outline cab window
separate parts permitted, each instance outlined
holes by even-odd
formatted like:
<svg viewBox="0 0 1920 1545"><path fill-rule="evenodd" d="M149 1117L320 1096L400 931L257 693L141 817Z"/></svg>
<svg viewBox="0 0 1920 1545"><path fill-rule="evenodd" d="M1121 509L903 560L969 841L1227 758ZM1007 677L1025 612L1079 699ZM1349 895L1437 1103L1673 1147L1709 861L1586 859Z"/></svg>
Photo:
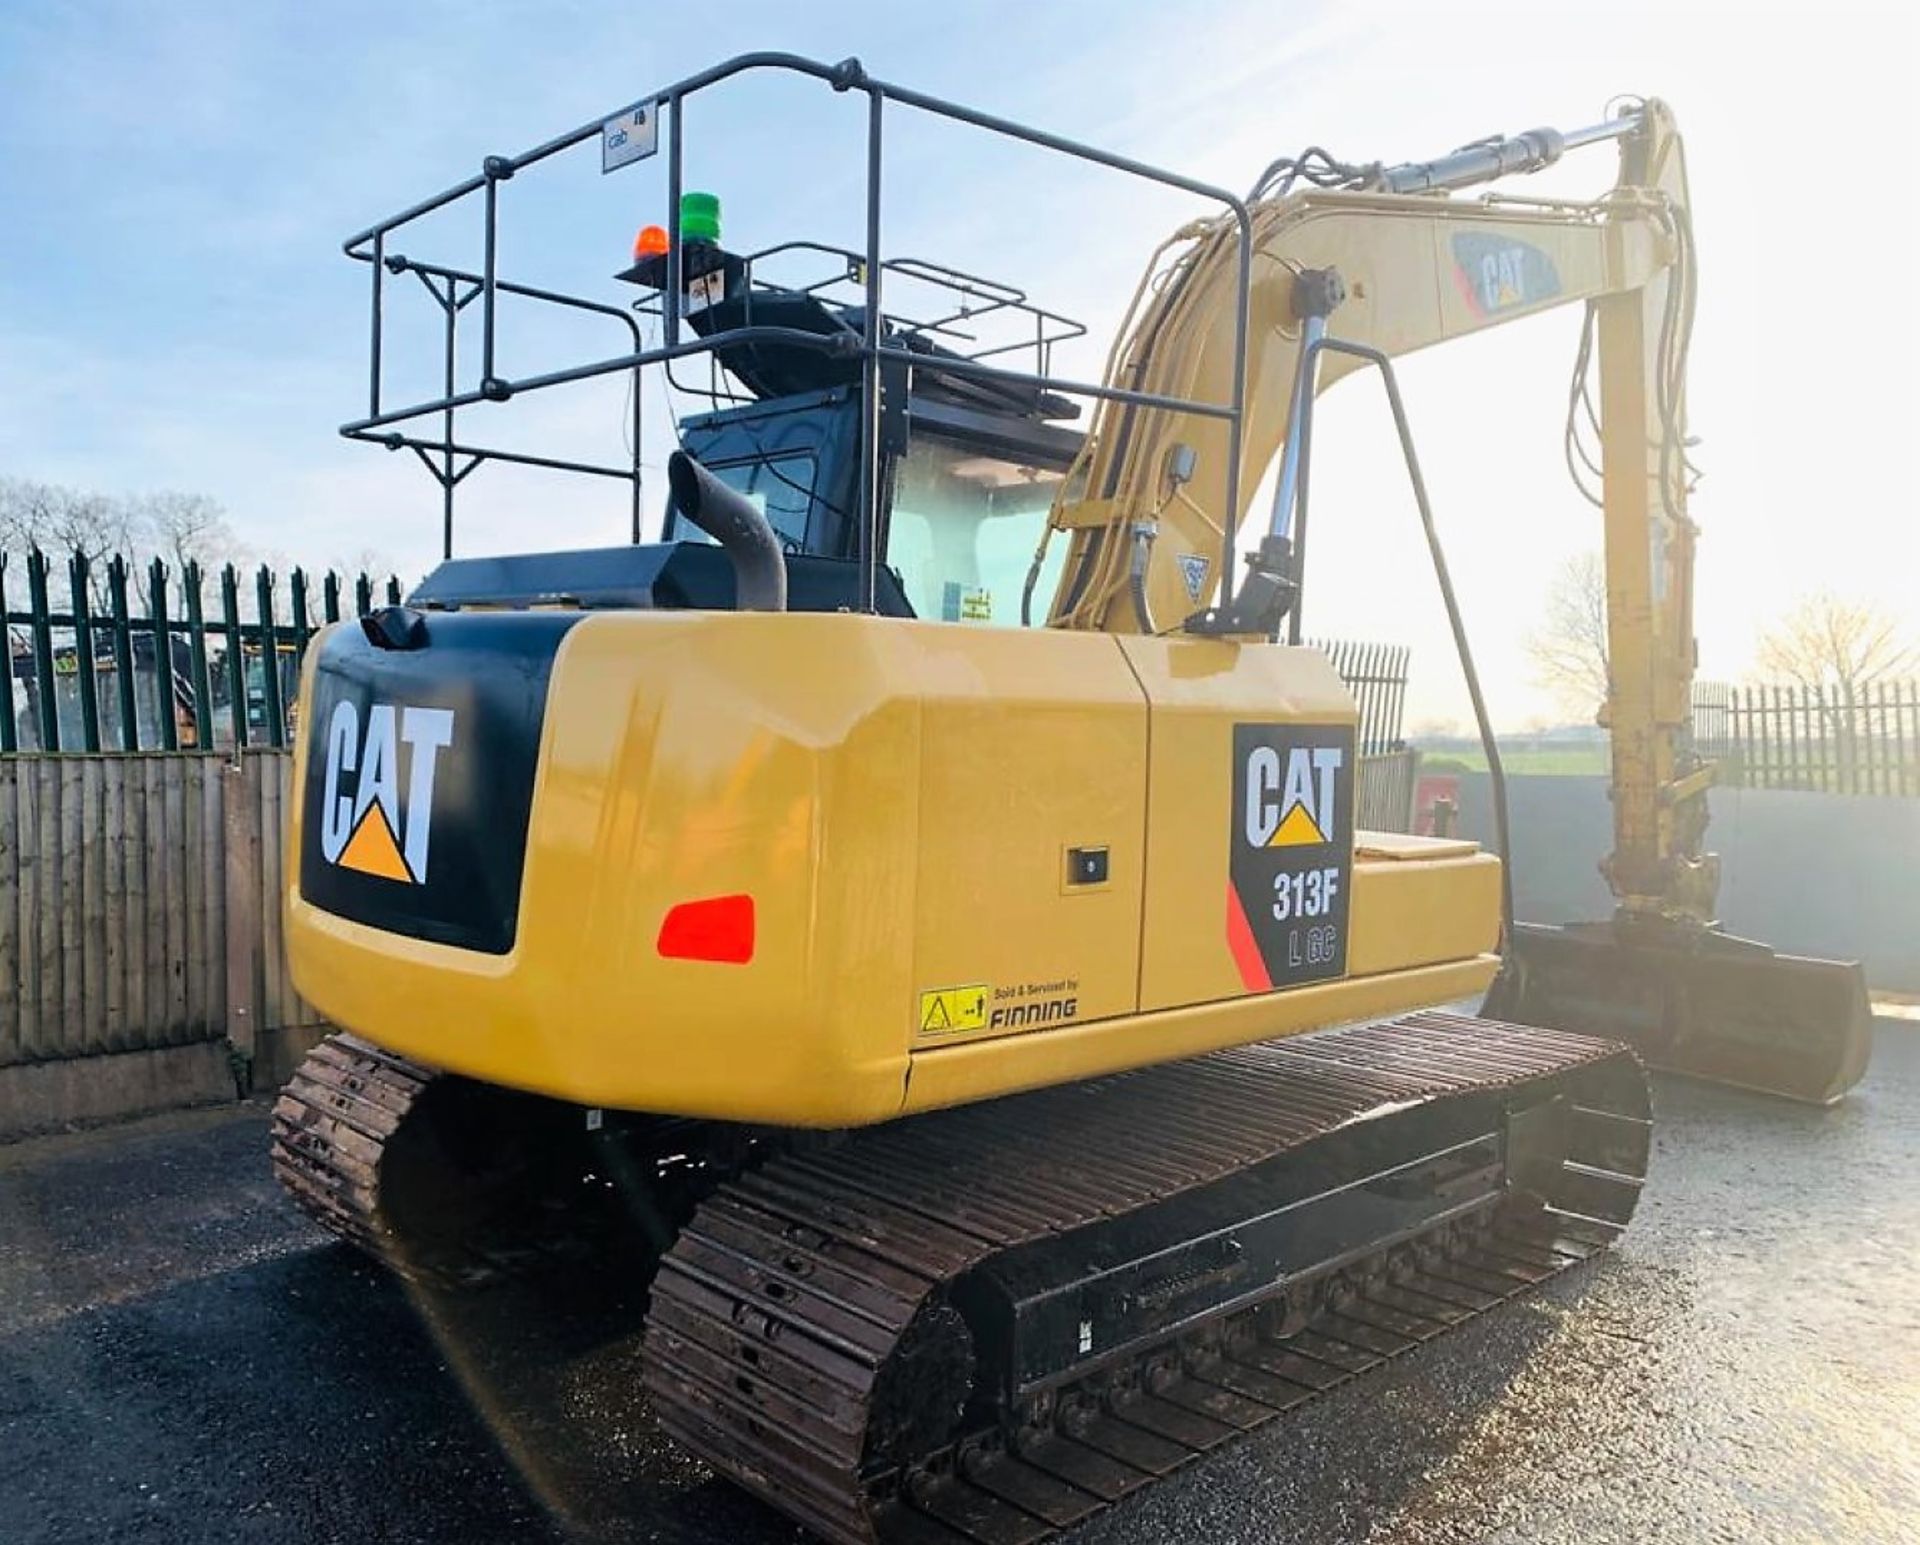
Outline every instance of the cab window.
<svg viewBox="0 0 1920 1545"><path fill-rule="evenodd" d="M937 434L916 432L896 469L886 560L899 574L910 603L921 619L1019 627L1022 593L1037 544L1064 473ZM1044 620L1068 543L1056 538L1034 589L1031 610L1036 625Z"/></svg>
<svg viewBox="0 0 1920 1545"><path fill-rule="evenodd" d="M708 467L712 473L751 502L767 520L782 543L788 550L807 550L808 522L817 470L815 457L802 453L784 453L776 456ZM710 541L706 534L676 511L671 531L675 539Z"/></svg>

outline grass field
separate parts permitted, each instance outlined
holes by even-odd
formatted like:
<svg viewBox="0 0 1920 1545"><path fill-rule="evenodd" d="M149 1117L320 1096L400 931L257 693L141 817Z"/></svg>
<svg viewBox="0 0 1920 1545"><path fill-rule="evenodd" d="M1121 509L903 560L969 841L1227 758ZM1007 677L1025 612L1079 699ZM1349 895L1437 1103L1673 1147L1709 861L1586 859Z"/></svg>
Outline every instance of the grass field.
<svg viewBox="0 0 1920 1545"><path fill-rule="evenodd" d="M1605 776L1609 771L1609 750L1603 743L1565 746L1501 746L1502 766L1509 775ZM1477 748L1421 750L1421 772L1438 773L1453 771L1486 772L1487 765L1484 753Z"/></svg>

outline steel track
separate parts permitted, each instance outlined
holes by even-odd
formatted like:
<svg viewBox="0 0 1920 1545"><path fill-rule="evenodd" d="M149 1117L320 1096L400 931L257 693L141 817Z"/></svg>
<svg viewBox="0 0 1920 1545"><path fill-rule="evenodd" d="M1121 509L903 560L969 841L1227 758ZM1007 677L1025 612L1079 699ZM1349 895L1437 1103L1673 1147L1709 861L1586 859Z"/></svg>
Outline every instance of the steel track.
<svg viewBox="0 0 1920 1545"><path fill-rule="evenodd" d="M847 1545L1032 1545L1229 1440L1585 1259L1624 1227L1636 1203L1649 1145L1646 1083L1630 1052L1608 1042L1443 1014L1238 1049L1169 1066L897 1123L823 1153L786 1155L714 1192L661 1263L648 1316L646 1386L665 1428L716 1468L826 1538ZM1492 1094L1509 1110L1550 1109L1563 1145L1547 1169L1516 1176L1488 1208L1372 1251L1252 1308L1237 1308L1079 1380L1016 1400L966 1390L976 1372L990 1376L996 1350L976 1333L972 1363L956 1357L955 1285L1013 1248L1095 1226L1289 1157L1310 1165L1332 1137L1368 1120L1388 1139L1410 1113ZM941 1379L961 1385L946 1401L951 1431L903 1455L903 1436L923 1435Z"/></svg>
<svg viewBox="0 0 1920 1545"><path fill-rule="evenodd" d="M295 1204L323 1228L413 1280L456 1283L464 1278L457 1269L424 1261L401 1232L384 1204L387 1146L438 1073L351 1035L334 1033L310 1051L277 1098L271 1121L271 1162L276 1177Z"/></svg>

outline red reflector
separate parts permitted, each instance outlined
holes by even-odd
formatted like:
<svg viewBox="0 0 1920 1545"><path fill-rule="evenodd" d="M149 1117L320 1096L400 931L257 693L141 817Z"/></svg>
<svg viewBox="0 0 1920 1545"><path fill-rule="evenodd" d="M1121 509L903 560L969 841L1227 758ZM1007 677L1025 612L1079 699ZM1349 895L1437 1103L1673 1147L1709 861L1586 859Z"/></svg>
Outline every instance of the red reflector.
<svg viewBox="0 0 1920 1545"><path fill-rule="evenodd" d="M741 964L751 961L755 945L755 913L753 897L744 893L677 904L667 912L659 930L656 950L664 957Z"/></svg>

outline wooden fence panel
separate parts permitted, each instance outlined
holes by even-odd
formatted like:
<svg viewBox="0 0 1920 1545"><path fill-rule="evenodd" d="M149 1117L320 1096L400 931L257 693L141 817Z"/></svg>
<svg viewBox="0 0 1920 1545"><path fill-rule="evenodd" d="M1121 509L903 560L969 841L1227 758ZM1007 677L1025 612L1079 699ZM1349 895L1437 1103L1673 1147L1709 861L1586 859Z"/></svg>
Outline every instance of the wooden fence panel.
<svg viewBox="0 0 1920 1545"><path fill-rule="evenodd" d="M263 1007L269 1026L298 1026L320 1022L317 1012L295 989L284 945L280 910L270 908L271 943L265 954L267 970ZM293 809L292 755L280 755L265 759L276 775L271 779L275 801L273 821L262 826L263 840L262 871L269 895L280 896L286 883L285 856Z"/></svg>
<svg viewBox="0 0 1920 1545"><path fill-rule="evenodd" d="M102 908L103 919L98 949L103 982L103 1006L108 1046L117 1051L129 1050L137 1043L138 1023L131 1013L127 976L129 953L123 922L127 880L126 761L102 756L98 762L101 777L100 834L99 846L104 900ZM0 861L0 880L4 879L7 865Z"/></svg>
<svg viewBox="0 0 1920 1545"><path fill-rule="evenodd" d="M22 968L22 912L20 902L21 866L17 860L19 854L20 814L13 788L18 776L0 770L0 1067L22 1059L23 1028L18 989Z"/></svg>
<svg viewBox="0 0 1920 1545"><path fill-rule="evenodd" d="M14 984L15 1001L8 1016L18 1025L14 1056L23 1061L38 1049L41 983L40 958L40 873L44 859L38 819L39 766L21 762L0 764L8 781L7 802L16 805L18 846L14 866L18 911L17 956L4 980Z"/></svg>
<svg viewBox="0 0 1920 1545"><path fill-rule="evenodd" d="M284 956L279 904L283 813L289 809L290 754L262 749L243 753L232 776L226 758L189 753L0 756L0 1066L153 1049L227 1037L230 951L226 831L230 794L246 832L251 903L241 923L249 949L243 982L260 1031L319 1024L318 1014L294 990Z"/></svg>

